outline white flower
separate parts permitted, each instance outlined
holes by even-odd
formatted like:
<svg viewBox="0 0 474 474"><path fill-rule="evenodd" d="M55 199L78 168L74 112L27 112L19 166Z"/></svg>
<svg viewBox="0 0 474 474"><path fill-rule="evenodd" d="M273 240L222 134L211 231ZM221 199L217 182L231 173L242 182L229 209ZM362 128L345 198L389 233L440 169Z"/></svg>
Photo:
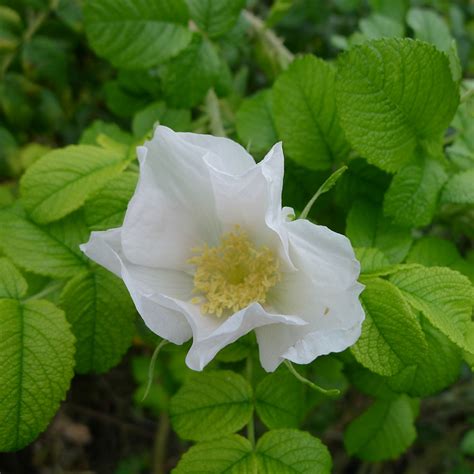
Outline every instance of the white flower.
<svg viewBox="0 0 474 474"><path fill-rule="evenodd" d="M80 247L88 256L123 279L140 314L149 328L163 338L179 345L194 338L185 362L191 369L202 370L221 349L252 330L256 332L262 366L268 371L274 371L284 359L303 364L311 362L318 356L343 350L355 343L360 334L364 313L358 298L364 286L357 282L359 266L348 238L306 220L289 221L290 208L281 209L281 198L284 161L281 144L276 144L259 165L240 145L228 139L189 133L176 133L161 125L156 130L153 139L138 149L140 177L135 193L129 204L122 228L92 233L89 242Z"/></svg>

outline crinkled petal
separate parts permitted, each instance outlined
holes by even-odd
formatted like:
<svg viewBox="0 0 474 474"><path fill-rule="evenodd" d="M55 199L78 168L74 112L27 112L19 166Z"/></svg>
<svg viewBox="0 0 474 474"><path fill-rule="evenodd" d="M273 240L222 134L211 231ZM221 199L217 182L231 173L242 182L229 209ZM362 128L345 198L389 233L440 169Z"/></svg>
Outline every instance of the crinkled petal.
<svg viewBox="0 0 474 474"><path fill-rule="evenodd" d="M185 141L195 146L200 147L205 151L211 152L205 157L209 164L222 172L233 175L239 175L244 173L255 166L255 162L251 155L239 144L227 138L221 137L217 137L210 135L183 132L176 134Z"/></svg>
<svg viewBox="0 0 474 474"><path fill-rule="evenodd" d="M186 363L192 370L202 370L215 356L220 350L256 328L281 322L288 326L308 324L300 318L289 315L273 314L264 310L260 304L255 303L225 319L221 319L211 316L202 314L199 307L190 303L178 300L174 300L177 306L184 311L193 332L193 344L186 357Z"/></svg>
<svg viewBox="0 0 474 474"><path fill-rule="evenodd" d="M156 128L154 138L138 149L140 164L140 177L135 193L128 206L122 232L122 240L123 252L130 262L139 265L183 270L187 268L186 262L192 254L191 249L204 243L212 245L218 242L221 232L216 215L214 197L209 175L209 166L204 159L207 151L182 139L180 135L165 127L160 126Z"/></svg>
<svg viewBox="0 0 474 474"><path fill-rule="evenodd" d="M146 267L131 263L124 255L121 243L121 228L100 232L92 232L90 239L86 244L81 245L81 250L90 258L114 273L123 280L128 289L136 307L148 327L159 336L176 344L181 344L192 337L192 330L183 313L175 308L164 295L186 299L190 299L193 286L192 278L184 272Z"/></svg>

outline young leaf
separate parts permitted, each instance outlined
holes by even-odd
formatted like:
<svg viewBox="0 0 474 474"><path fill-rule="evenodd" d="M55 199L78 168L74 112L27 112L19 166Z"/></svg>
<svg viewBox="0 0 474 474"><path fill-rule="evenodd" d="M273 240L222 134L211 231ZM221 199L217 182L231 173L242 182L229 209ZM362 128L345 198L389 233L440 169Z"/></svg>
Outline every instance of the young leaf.
<svg viewBox="0 0 474 474"><path fill-rule="evenodd" d="M128 293L121 281L111 273L101 268L97 267L88 272L80 274L68 282L63 291L60 298L60 306L65 312L77 341L76 360L76 371L80 373L94 372L98 373L106 371L118 363L120 359L130 345L134 332L134 324L135 310Z"/></svg>
<svg viewBox="0 0 474 474"><path fill-rule="evenodd" d="M249 384L242 376L230 371L214 371L216 372L198 373L192 375L173 398L171 405L171 421L176 432L184 439L200 440L216 439L224 435L233 433L241 429L249 420L253 410L252 401L252 390Z"/></svg>
<svg viewBox="0 0 474 474"><path fill-rule="evenodd" d="M273 117L272 95L270 90L263 90L250 97L243 100L241 105L236 114L236 128L241 143L251 151L262 152L268 151L278 140L278 138Z"/></svg>
<svg viewBox="0 0 474 474"><path fill-rule="evenodd" d="M462 349L473 353L474 349L467 344L465 336L468 326L471 321L472 311L474 300L474 290L469 280L458 272L442 267L433 267L427 268L421 266L414 268L401 269L390 277L390 281L399 288L407 301L416 309L422 312L434 327L438 329Z"/></svg>
<svg viewBox="0 0 474 474"><path fill-rule="evenodd" d="M256 472L255 460L250 442L241 436L235 435L231 435L220 439L199 443L194 446L185 453L176 467L171 474L196 474L211 473L248 474Z"/></svg>
<svg viewBox="0 0 474 474"><path fill-rule="evenodd" d="M195 21L199 28L206 32L212 38L220 36L231 30L238 18L242 9L245 7L246 0L186 0L189 7L190 17Z"/></svg>
<svg viewBox="0 0 474 474"><path fill-rule="evenodd" d="M447 57L433 46L414 40L393 38L373 41L353 48L340 57L336 83L338 112L341 125L352 146L370 162L389 172L394 172L410 161L417 147L440 144L442 135L449 124L456 110L459 100L458 88L452 79Z"/></svg>
<svg viewBox="0 0 474 474"><path fill-rule="evenodd" d="M347 217L346 229L346 233L354 247L371 248L377 248L386 256L391 263L399 263L405 258L411 246L413 240L410 228L401 226L395 224L389 219L383 216L382 211L375 205L365 200L358 200L353 205Z"/></svg>
<svg viewBox="0 0 474 474"><path fill-rule="evenodd" d="M426 159L422 162L415 162L405 165L395 176L385 196L384 205L384 212L387 216L392 217L397 224L408 226L424 226L430 223L436 211L440 191L447 179L447 175L441 164L434 160Z"/></svg>
<svg viewBox="0 0 474 474"><path fill-rule="evenodd" d="M279 76L273 87L273 110L277 129L289 157L301 165L314 170L329 169L334 159L345 159L348 152L348 145L340 128L336 111L334 84L335 78L335 70L333 66L313 56L307 55L294 61L285 72Z"/></svg>
<svg viewBox="0 0 474 474"><path fill-rule="evenodd" d="M220 60L214 45L208 40L197 34L195 34L189 46L180 53L176 58L164 65L162 70L163 90L169 104L175 107L191 107L197 105L204 97L209 89L215 85L220 69Z"/></svg>
<svg viewBox="0 0 474 474"><path fill-rule="evenodd" d="M87 264L79 249L79 245L87 240L88 232L79 215L73 214L62 220L46 226L40 226L29 220L27 216L19 211L9 208L0 210L0 247L3 251L14 263L27 270L38 274L58 278L65 278L73 276L86 268Z"/></svg>
<svg viewBox="0 0 474 474"><path fill-rule="evenodd" d="M137 173L131 172L124 172L116 178L110 181L107 186L100 190L86 201L84 208L84 213L86 221L89 227L94 230L102 230L122 226L124 216L129 202L135 190L138 177Z"/></svg>
<svg viewBox="0 0 474 474"><path fill-rule="evenodd" d="M18 450L30 443L46 426L56 411L68 388L73 374L74 358L74 340L63 312L47 301L33 301L23 304L18 301L9 299L0 299L0 308L2 335L0 342L0 384L2 388L2 396L0 402L0 451Z"/></svg>
<svg viewBox="0 0 474 474"><path fill-rule="evenodd" d="M456 174L449 179L444 188L442 193L441 200L443 203L466 204L474 205L474 168L469 169L469 170Z"/></svg>
<svg viewBox="0 0 474 474"><path fill-rule="evenodd" d="M82 206L88 196L102 187L108 181L119 174L128 165L121 155L111 150L85 145L78 145L52 151L44 156L27 170L21 181L21 190L25 208L36 222L43 224L58 220Z"/></svg>
<svg viewBox="0 0 474 474"><path fill-rule="evenodd" d="M23 298L26 294L28 287L26 280L11 262L6 258L0 258L0 298L9 298L18 299Z"/></svg>
<svg viewBox="0 0 474 474"><path fill-rule="evenodd" d="M361 336L351 350L358 362L375 373L387 376L396 374L405 367L415 364L419 357L426 349L426 344L421 327L415 315L396 287L387 281L380 279L375 279L369 281L361 296L361 300L367 317L363 323Z"/></svg>
<svg viewBox="0 0 474 474"><path fill-rule="evenodd" d="M402 396L393 400L377 400L370 408L350 423L345 433L344 440L345 447L350 455L356 455L362 459L370 461L378 461L395 458L405 451L413 442L416 437L413 411L409 397Z"/></svg>
<svg viewBox="0 0 474 474"><path fill-rule="evenodd" d="M267 431L259 440L255 449L258 466L257 472L263 474L292 474L296 473L307 474L330 474L332 467L332 461L327 448L323 445L319 439L312 436L308 433L296 430L286 429Z"/></svg>
<svg viewBox="0 0 474 474"><path fill-rule="evenodd" d="M185 27L188 19L188 11L184 0L142 0L138 1L124 0L91 0L86 3L84 9L85 28L90 44L97 54L109 60L117 67L135 69L146 69L156 65L175 55L188 45L191 39L191 32Z"/></svg>
<svg viewBox="0 0 474 474"><path fill-rule="evenodd" d="M255 396L256 411L260 418L267 427L271 429L282 428L297 428L303 415L304 397L303 385L297 379L284 369L278 371L263 378L257 386Z"/></svg>

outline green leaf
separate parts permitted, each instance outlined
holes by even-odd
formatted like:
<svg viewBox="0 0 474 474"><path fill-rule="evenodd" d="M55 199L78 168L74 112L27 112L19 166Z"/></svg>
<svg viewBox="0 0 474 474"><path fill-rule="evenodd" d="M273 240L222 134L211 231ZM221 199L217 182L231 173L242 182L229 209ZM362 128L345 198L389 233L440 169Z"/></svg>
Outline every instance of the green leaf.
<svg viewBox="0 0 474 474"><path fill-rule="evenodd" d="M413 412L409 397L401 396L393 400L377 400L370 408L357 418L351 422L345 433L344 440L345 447L350 455L355 455L360 458L369 461L379 461L396 458L401 454L412 444L416 437Z"/></svg>
<svg viewBox="0 0 474 474"><path fill-rule="evenodd" d="M426 349L426 344L421 327L414 313L397 288L391 283L381 279L371 279L361 296L361 300L366 316L362 329L362 334L351 350L358 362L373 372L387 376L395 374L407 366L415 364L419 357Z"/></svg>
<svg viewBox="0 0 474 474"><path fill-rule="evenodd" d="M52 151L44 156L27 170L21 181L21 190L25 208L36 222L43 224L60 219L83 205L88 196L102 187L111 179L119 174L128 165L121 155L113 151L87 145L78 145Z"/></svg>
<svg viewBox="0 0 474 474"><path fill-rule="evenodd" d="M124 172L116 178L112 180L103 188L87 200L84 209L85 218L89 227L94 230L103 230L120 226L123 222L124 216L129 202L132 197L135 190L138 178L138 174L133 172Z"/></svg>
<svg viewBox="0 0 474 474"><path fill-rule="evenodd" d="M123 283L113 273L96 266L92 271L78 275L69 281L61 294L59 306L64 310L77 340L76 363L76 371L80 373L97 372L105 372L118 363L130 345L134 332L135 309L128 293Z"/></svg>
<svg viewBox="0 0 474 474"><path fill-rule="evenodd" d="M359 261L361 265L361 274L369 274L387 270L391 267L390 262L383 252L375 248L363 248L359 247L354 249L356 257Z"/></svg>
<svg viewBox="0 0 474 474"><path fill-rule="evenodd" d="M426 42L434 44L441 51L447 52L451 46L452 38L447 24L443 18L433 10L418 8L416 7L409 10L406 19L409 26L414 30L416 38Z"/></svg>
<svg viewBox="0 0 474 474"><path fill-rule="evenodd" d="M303 385L291 374L287 370L283 369L264 377L257 386L255 394L255 403L257 414L266 426L271 429L278 428L297 428L302 420L304 403L304 396Z"/></svg>
<svg viewBox="0 0 474 474"><path fill-rule="evenodd" d="M198 443L186 452L181 459L177 466L172 472L172 474L219 474L223 473L234 474L252 474L256 472L255 461L250 442L241 436L236 435L232 435L223 438L211 441Z"/></svg>
<svg viewBox="0 0 474 474"><path fill-rule="evenodd" d="M434 327L438 329L462 349L472 352L473 348L467 344L465 336L468 326L471 321L472 309L474 302L474 290L469 280L458 272L442 267L432 267L428 268L420 266L413 268L401 269L390 277L390 281L399 288L405 298L416 310L421 311Z"/></svg>
<svg viewBox="0 0 474 474"><path fill-rule="evenodd" d="M349 141L356 151L370 162L389 172L397 171L411 160L417 147L425 147L440 146L443 133L448 126L456 110L459 100L458 88L452 79L447 57L433 46L419 41L392 38L373 41L357 46L339 57L336 85L338 113L341 125Z"/></svg>
<svg viewBox="0 0 474 474"><path fill-rule="evenodd" d="M22 298L26 295L28 288L27 282L21 274L11 262L11 261L4 257L0 259L0 298L7 298L18 299Z"/></svg>
<svg viewBox="0 0 474 474"><path fill-rule="evenodd" d="M40 226L31 221L24 213L7 208L0 210L0 247L3 251L14 263L31 272L56 278L65 278L73 276L86 268L87 264L79 249L79 245L88 239L88 231L79 215L73 214L62 220L47 226Z"/></svg>
<svg viewBox="0 0 474 474"><path fill-rule="evenodd" d="M212 38L220 36L231 30L235 24L240 14L241 10L245 7L246 0L187 0L188 5L191 18L194 20L198 27L203 30Z"/></svg>
<svg viewBox="0 0 474 474"><path fill-rule="evenodd" d="M469 170L456 174L449 179L444 188L442 193L441 200L443 203L466 204L474 205L474 168L469 169Z"/></svg>
<svg viewBox="0 0 474 474"><path fill-rule="evenodd" d="M279 76L273 87L273 109L276 126L285 149L289 157L305 167L316 170L329 168L335 159L345 159L348 152L348 145L341 130L336 112L335 93L334 87L335 73L333 66L315 57L308 55L292 62L288 69Z"/></svg>
<svg viewBox="0 0 474 474"><path fill-rule="evenodd" d="M84 15L86 32L92 48L101 56L109 60L117 67L136 69L146 69L156 65L170 58L187 46L191 39L191 33L186 27L188 16L185 0L141 0L137 1L127 0L90 0L85 4Z"/></svg>
<svg viewBox="0 0 474 474"><path fill-rule="evenodd" d="M346 229L346 233L354 247L371 248L377 248L386 256L391 263L399 263L405 258L411 246L413 239L409 228L394 224L391 220L383 216L382 212L376 205L364 200L358 200L353 205L347 217Z"/></svg>
<svg viewBox="0 0 474 474"><path fill-rule="evenodd" d="M59 403L64 397L73 375L74 357L74 338L71 333L63 312L47 301L33 301L23 304L15 300L4 299L0 301L0 314L2 333L0 340L0 384L2 388L2 395L0 403L0 451L18 450L30 443L44 429L59 407Z"/></svg>
<svg viewBox="0 0 474 474"><path fill-rule="evenodd" d="M267 152L278 140L272 113L272 95L270 90L263 90L250 97L244 99L236 114L236 128L241 143L251 151L260 152Z"/></svg>
<svg viewBox="0 0 474 474"><path fill-rule="evenodd" d="M104 135L119 143L126 145L132 145L132 136L123 130L117 125L115 123L100 121L102 120L96 120L82 132L79 142L82 145L100 145L98 140L101 135Z"/></svg>
<svg viewBox="0 0 474 474"><path fill-rule="evenodd" d="M296 473L307 474L330 474L332 467L332 461L329 453L326 447L322 444L320 440L312 436L308 433L296 430L284 429L279 430L273 430L265 433L259 440L256 447L256 454L258 466L257 472L263 474L292 474Z"/></svg>
<svg viewBox="0 0 474 474"><path fill-rule="evenodd" d="M132 127L133 133L135 137L142 138L149 132L153 130L153 127L156 122L169 127L176 131L188 131L191 127L191 112L187 109L176 109L168 108L163 100L151 104L136 113L133 118Z"/></svg>
<svg viewBox="0 0 474 474"><path fill-rule="evenodd" d="M392 377L386 379L388 385L393 391L401 393L406 393L412 396L421 397L425 397L433 395L453 384L459 376L462 359L462 351L430 323L428 319L421 315L420 322L425 338L427 345L427 350L421 354L417 361L416 365L404 369L398 374Z"/></svg>
<svg viewBox="0 0 474 474"><path fill-rule="evenodd" d="M435 160L426 159L422 162L414 162L406 165L395 175L389 188L385 196L384 205L384 211L386 215L393 218L395 222L401 225L412 226L424 226L430 223L436 211L440 192L447 179L447 175L442 165Z"/></svg>
<svg viewBox="0 0 474 474"><path fill-rule="evenodd" d="M368 40L372 40L387 37L400 37L404 36L404 25L395 19L379 14L373 14L368 17L360 20L359 25L361 31Z"/></svg>
<svg viewBox="0 0 474 474"><path fill-rule="evenodd" d="M168 103L175 107L191 107L199 104L210 88L213 87L217 80L220 69L220 59L214 46L210 41L195 33L189 46L180 53L176 58L164 65L162 71L163 91Z"/></svg>
<svg viewBox="0 0 474 474"><path fill-rule="evenodd" d="M216 439L222 436L233 433L241 429L249 420L253 410L252 399L252 390L249 384L242 376L230 371L217 371L193 374L186 382L172 399L170 415L173 427L180 437L184 439L201 440Z"/></svg>

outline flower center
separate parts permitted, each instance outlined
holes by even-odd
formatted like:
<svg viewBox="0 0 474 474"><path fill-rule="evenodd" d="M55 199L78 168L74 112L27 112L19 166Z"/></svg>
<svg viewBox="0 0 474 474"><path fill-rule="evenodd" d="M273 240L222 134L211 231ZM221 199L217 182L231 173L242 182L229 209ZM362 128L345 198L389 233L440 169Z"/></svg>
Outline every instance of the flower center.
<svg viewBox="0 0 474 474"><path fill-rule="evenodd" d="M235 231L222 235L220 245L213 247L205 245L192 250L197 254L187 261L196 267L194 278L194 293L200 294L190 301L195 304L201 304L201 312L219 317L244 308L253 302L266 303L267 291L280 281L279 262L271 250L265 246L255 248L245 232L241 230L239 226L235 226Z"/></svg>

